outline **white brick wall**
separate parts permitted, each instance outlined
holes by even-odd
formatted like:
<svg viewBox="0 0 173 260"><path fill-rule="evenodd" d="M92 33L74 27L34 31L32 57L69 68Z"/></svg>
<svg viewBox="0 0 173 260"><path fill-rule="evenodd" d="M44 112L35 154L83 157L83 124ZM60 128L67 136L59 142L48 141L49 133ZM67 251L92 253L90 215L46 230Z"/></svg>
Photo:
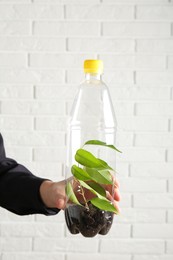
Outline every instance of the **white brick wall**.
<svg viewBox="0 0 173 260"><path fill-rule="evenodd" d="M102 58L105 65L104 81L108 84L117 116L118 126L117 143L123 152L117 159L117 168L118 176L121 186L121 215L115 218L114 224L109 234L105 237L99 236L92 239L86 239L80 236L72 236L66 229L63 212L55 216L49 217L39 215L20 217L0 208L0 260L47 260L86 260L90 258L97 260L115 259L124 260L173 260L173 97L173 0L0 0L0 129L4 136L8 156L15 158L25 165L37 175L58 180L63 178L64 161L66 152L66 126L69 112L78 85L83 78L82 63L85 58Z"/></svg>

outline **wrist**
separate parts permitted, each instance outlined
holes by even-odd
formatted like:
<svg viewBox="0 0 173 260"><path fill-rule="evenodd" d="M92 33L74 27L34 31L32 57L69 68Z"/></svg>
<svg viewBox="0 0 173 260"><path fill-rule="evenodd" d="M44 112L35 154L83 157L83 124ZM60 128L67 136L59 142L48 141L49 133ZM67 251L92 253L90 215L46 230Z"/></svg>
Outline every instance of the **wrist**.
<svg viewBox="0 0 173 260"><path fill-rule="evenodd" d="M40 196L45 206L49 208L53 208L54 206L52 200L51 202L51 198L50 194L51 188L53 184L53 182L49 180L45 180L45 182L44 180L40 186Z"/></svg>
<svg viewBox="0 0 173 260"><path fill-rule="evenodd" d="M40 187L40 195L42 200L46 207L51 208L65 209L66 200L65 189L65 180L59 182L55 182L48 180L47 180L43 182Z"/></svg>

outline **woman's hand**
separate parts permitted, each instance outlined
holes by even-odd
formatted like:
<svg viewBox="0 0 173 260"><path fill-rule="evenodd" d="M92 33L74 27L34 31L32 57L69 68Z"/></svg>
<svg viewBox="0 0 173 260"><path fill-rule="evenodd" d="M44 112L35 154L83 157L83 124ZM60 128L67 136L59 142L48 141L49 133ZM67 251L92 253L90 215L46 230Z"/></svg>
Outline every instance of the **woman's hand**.
<svg viewBox="0 0 173 260"><path fill-rule="evenodd" d="M63 180L59 182L54 182L47 180L41 184L40 189L40 195L43 202L46 206L46 207L51 208L65 209L66 205L67 198L66 197L65 188L67 180ZM106 189L106 194L107 198L111 201L117 210L120 211L118 204L118 201L120 201L119 184L119 183L114 177L114 185L104 185L105 191ZM85 189L84 190L86 200L88 200L94 197L93 193ZM76 191L76 196L78 197L79 201L82 201L82 196L78 194L77 189L79 188L77 184L73 186ZM73 182L73 178L72 176L69 180Z"/></svg>

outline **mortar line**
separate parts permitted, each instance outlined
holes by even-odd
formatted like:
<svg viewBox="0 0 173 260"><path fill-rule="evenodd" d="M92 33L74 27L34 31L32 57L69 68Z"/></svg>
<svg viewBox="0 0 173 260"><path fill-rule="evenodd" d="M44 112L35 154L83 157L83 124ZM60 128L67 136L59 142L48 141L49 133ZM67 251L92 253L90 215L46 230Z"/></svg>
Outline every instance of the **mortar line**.
<svg viewBox="0 0 173 260"><path fill-rule="evenodd" d="M32 237L31 246L31 250L33 253L34 249L34 237Z"/></svg>
<svg viewBox="0 0 173 260"><path fill-rule="evenodd" d="M137 18L137 5L134 5L134 20L138 19Z"/></svg>
<svg viewBox="0 0 173 260"><path fill-rule="evenodd" d="M134 208L134 196L135 195L131 194L131 207Z"/></svg>
<svg viewBox="0 0 173 260"><path fill-rule="evenodd" d="M104 23L100 22L100 30L99 31L100 35L98 36L103 36L103 24Z"/></svg>
<svg viewBox="0 0 173 260"><path fill-rule="evenodd" d="M136 85L136 71L133 71L133 77L134 85Z"/></svg>
<svg viewBox="0 0 173 260"><path fill-rule="evenodd" d="M166 210L165 222L168 223L168 210Z"/></svg>
<svg viewBox="0 0 173 260"><path fill-rule="evenodd" d="M166 183L166 191L169 192L169 182L167 178Z"/></svg>
<svg viewBox="0 0 173 260"><path fill-rule="evenodd" d="M134 52L137 53L137 39L134 39Z"/></svg>
<svg viewBox="0 0 173 260"><path fill-rule="evenodd" d="M164 244L164 252L166 255L167 251L167 243L165 239Z"/></svg>
<svg viewBox="0 0 173 260"><path fill-rule="evenodd" d="M69 51L69 39L67 37L65 40L65 49L68 53Z"/></svg>
<svg viewBox="0 0 173 260"><path fill-rule="evenodd" d="M133 114L135 117L137 114L137 105L138 104L134 103Z"/></svg>
<svg viewBox="0 0 173 260"><path fill-rule="evenodd" d="M129 163L128 168L128 177L131 177L131 165Z"/></svg>
<svg viewBox="0 0 173 260"><path fill-rule="evenodd" d="M168 122L168 132L171 132L171 119L169 117Z"/></svg>
<svg viewBox="0 0 173 260"><path fill-rule="evenodd" d="M66 6L65 4L63 7L63 13L64 17L63 17L65 21L67 19Z"/></svg>
<svg viewBox="0 0 173 260"><path fill-rule="evenodd" d="M101 253L101 240L99 238L98 243L98 253Z"/></svg>
<svg viewBox="0 0 173 260"><path fill-rule="evenodd" d="M130 230L130 237L133 238L133 225L131 223Z"/></svg>
<svg viewBox="0 0 173 260"><path fill-rule="evenodd" d="M168 152L166 148L165 153L165 162L168 162Z"/></svg>

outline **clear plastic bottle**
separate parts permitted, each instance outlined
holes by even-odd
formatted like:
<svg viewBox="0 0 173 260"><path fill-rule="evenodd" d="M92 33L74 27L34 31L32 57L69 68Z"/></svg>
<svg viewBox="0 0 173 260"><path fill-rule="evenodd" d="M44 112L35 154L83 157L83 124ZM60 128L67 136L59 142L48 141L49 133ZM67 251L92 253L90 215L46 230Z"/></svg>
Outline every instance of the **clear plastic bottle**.
<svg viewBox="0 0 173 260"><path fill-rule="evenodd" d="M116 132L116 121L113 107L108 89L104 82L102 81L103 65L102 60L86 60L84 63L85 81L80 86L76 97L72 106L68 128L67 147L66 177L67 181L71 175L71 166L76 163L74 157L77 150L83 146L86 141L91 140L99 140L107 143L108 144L115 144ZM69 203L67 202L67 206L65 210L65 215L66 223L70 232L74 234L80 233L87 237L91 237L97 234L107 234L112 224L113 218L113 213L94 208L91 204L90 207L91 214L88 210L84 210L81 206ZM87 150L93 153L98 158L103 159L115 168L115 153L109 149L99 146L87 145Z"/></svg>

